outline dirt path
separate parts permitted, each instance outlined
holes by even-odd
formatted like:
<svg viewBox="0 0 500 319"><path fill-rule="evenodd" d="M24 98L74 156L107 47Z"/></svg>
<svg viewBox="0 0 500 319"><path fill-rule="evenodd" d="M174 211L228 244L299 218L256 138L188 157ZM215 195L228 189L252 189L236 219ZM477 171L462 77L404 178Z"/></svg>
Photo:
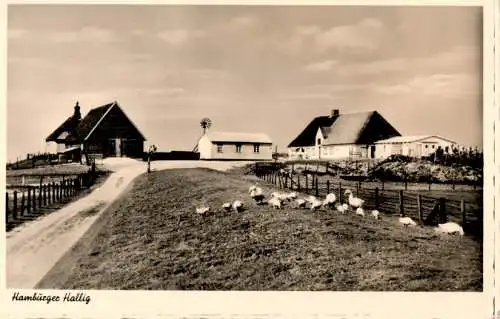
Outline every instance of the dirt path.
<svg viewBox="0 0 500 319"><path fill-rule="evenodd" d="M127 159L111 159L105 163L106 167L114 171L105 183L88 195L69 205L42 218L24 225L8 233L6 245L7 255L7 288L33 288L38 282L55 264L78 240L90 227L99 216L127 187L133 179L145 171L145 163ZM168 161L163 162L153 162L152 169L164 169L200 167L207 167L221 170L225 170L234 166L245 164L232 162Z"/></svg>

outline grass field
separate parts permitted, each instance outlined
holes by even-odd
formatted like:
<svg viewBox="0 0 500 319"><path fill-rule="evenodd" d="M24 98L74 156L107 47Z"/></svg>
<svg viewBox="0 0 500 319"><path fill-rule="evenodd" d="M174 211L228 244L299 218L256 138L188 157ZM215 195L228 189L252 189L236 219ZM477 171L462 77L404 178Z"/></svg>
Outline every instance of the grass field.
<svg viewBox="0 0 500 319"><path fill-rule="evenodd" d="M130 191L104 213L89 232L44 278L40 287L64 289L133 289L176 290L261 290L404 291L482 291L482 244L468 236L460 237L435 233L432 228L405 228L397 222L397 217L384 215L380 220L323 210L317 211L291 209L273 210L267 206L256 206L248 196L248 188L256 178L250 176L242 177L233 173L223 173L205 169L184 169L152 172L136 179ZM239 214L218 212L211 216L201 217L194 212L195 205L206 204L218 211L222 203L243 198L247 209Z"/></svg>

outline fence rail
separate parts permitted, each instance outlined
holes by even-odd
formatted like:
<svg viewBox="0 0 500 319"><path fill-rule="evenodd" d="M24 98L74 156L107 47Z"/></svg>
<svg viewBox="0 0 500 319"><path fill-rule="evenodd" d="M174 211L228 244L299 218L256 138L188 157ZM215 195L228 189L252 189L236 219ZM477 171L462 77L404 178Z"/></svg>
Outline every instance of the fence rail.
<svg viewBox="0 0 500 319"><path fill-rule="evenodd" d="M365 200L364 208L369 210L376 209L386 214L397 214L410 217L418 221L423 225L434 225L439 222L452 221L461 224L465 231L477 235L482 235L483 220L482 203L475 201L470 202L463 199L458 200L439 196L434 196L423 194L419 191L403 189L387 189L376 187L364 187L362 182L331 181L330 179L320 179L316 176L305 174L282 173L278 170L260 169L256 164L255 174L261 179L282 189L287 189L317 196L324 196L329 193L335 193L339 202L346 202L345 190L349 189L357 196Z"/></svg>
<svg viewBox="0 0 500 319"><path fill-rule="evenodd" d="M8 185L6 193L5 209L7 230L9 230L16 225L30 219L38 213L56 203L64 202L78 194L82 190L88 188L93 185L97 177L95 166L87 172L80 174L71 178L56 182L52 182L35 186L29 185Z"/></svg>

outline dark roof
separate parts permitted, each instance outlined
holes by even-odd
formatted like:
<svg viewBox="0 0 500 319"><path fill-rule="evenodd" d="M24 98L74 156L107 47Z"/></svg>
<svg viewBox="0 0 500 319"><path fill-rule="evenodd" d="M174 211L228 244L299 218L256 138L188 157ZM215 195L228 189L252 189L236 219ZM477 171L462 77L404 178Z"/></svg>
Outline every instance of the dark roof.
<svg viewBox="0 0 500 319"><path fill-rule="evenodd" d="M354 144L368 144L378 140L395 136L400 136L400 133L391 125L375 110L370 112L365 112L341 114L334 116L323 116L317 117L311 121L308 125L287 147L294 147L315 146L315 138L319 128L324 138L323 145Z"/></svg>
<svg viewBox="0 0 500 319"><path fill-rule="evenodd" d="M46 142L56 141L60 135L64 132L70 132L69 136L64 139L69 140L70 138L74 139L77 139L76 126L77 128L78 122L79 120L74 118L72 115L71 117L69 117L55 130L46 138Z"/></svg>
<svg viewBox="0 0 500 319"><path fill-rule="evenodd" d="M288 146L289 147L312 146L315 144L315 139L317 132L320 127L330 127L335 120L338 116L331 117L327 116L320 116L313 119L306 127Z"/></svg>
<svg viewBox="0 0 500 319"><path fill-rule="evenodd" d="M78 119L73 116L70 117L64 122L52 133L47 137L46 141L70 141L81 142L88 138L91 133L113 106L119 107L118 103L115 100L114 102L91 109L87 115L82 120ZM65 137L58 139L58 137L64 132L70 133ZM134 126L143 139L145 139L141 132ZM121 108L120 107L121 112L128 118ZM129 122L133 125L132 121Z"/></svg>
<svg viewBox="0 0 500 319"><path fill-rule="evenodd" d="M88 114L81 120L77 128L78 134L81 140L84 140L108 111L112 106L116 104L116 101L90 110Z"/></svg>

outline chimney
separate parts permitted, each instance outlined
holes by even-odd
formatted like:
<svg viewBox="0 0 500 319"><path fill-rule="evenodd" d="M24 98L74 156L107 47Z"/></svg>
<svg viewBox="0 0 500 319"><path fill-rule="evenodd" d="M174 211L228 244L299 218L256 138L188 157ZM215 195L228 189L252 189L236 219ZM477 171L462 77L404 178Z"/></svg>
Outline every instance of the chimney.
<svg viewBox="0 0 500 319"><path fill-rule="evenodd" d="M330 117L334 117L339 116L339 109L333 109L332 111L331 109Z"/></svg>
<svg viewBox="0 0 500 319"><path fill-rule="evenodd" d="M77 120L80 120L81 118L81 116L79 103L77 100L75 107L74 106L74 111L73 118Z"/></svg>

